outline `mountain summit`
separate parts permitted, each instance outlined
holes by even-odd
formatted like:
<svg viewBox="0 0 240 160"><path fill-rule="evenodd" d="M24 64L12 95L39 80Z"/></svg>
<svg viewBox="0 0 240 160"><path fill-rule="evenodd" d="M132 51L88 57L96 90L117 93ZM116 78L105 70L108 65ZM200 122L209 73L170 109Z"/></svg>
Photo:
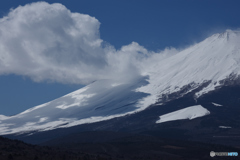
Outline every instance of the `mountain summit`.
<svg viewBox="0 0 240 160"><path fill-rule="evenodd" d="M215 34L207 39L161 61L153 67L144 75L135 79L134 81L122 83L110 80L102 80L94 82L83 88L47 103L37 106L11 117L0 115L0 135L51 130L58 128L65 128L82 124L92 123L112 119L116 117L121 117L128 115L137 114L147 108L151 105L156 104L160 105L179 98L189 93L193 93L193 97L197 102L199 97L224 86L239 84L240 64L240 49L239 45L240 39L240 31L227 30L226 32L219 34ZM211 113L202 107L198 107L202 112L201 116ZM188 109L187 115L191 114ZM175 113L181 113L180 110Z"/></svg>
<svg viewBox="0 0 240 160"><path fill-rule="evenodd" d="M223 85L227 83L226 81L231 80L237 79L240 72L240 49L239 45L240 41L240 31L235 31L227 30L226 32L219 34L215 34L201 42L184 50L173 56L166 59L160 63L155 66L150 73L149 84L139 89L139 91L142 91L146 93L149 93L154 96L162 98L162 95L168 95L172 93L180 92L184 94L198 88L202 86L202 88L195 94L196 98Z"/></svg>

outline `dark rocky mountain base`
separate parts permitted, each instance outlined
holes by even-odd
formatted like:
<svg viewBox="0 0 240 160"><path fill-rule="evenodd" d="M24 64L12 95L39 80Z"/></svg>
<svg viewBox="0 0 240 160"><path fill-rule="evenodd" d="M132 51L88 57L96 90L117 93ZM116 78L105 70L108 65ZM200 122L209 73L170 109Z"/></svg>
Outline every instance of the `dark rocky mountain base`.
<svg viewBox="0 0 240 160"><path fill-rule="evenodd" d="M28 144L18 140L11 140L6 138L0 137L0 159L3 160L84 160L89 159L87 160L104 159L108 159L105 157L107 156L94 154L84 153L80 151L74 151L68 150L61 148L56 148L44 146L40 146Z"/></svg>
<svg viewBox="0 0 240 160"><path fill-rule="evenodd" d="M170 139L158 138L146 135L122 134L115 132L91 131L93 132L85 132L69 136L62 139L57 139L41 145L49 145L47 146L40 146L32 145L16 140L11 140L0 137L0 159L3 160L70 160L147 160L185 160L189 159L193 160L212 159L210 156L210 151L225 152L236 152L240 153L240 148L229 147L221 145L209 144L196 142L175 140ZM93 140L90 144L90 140L84 139L91 136ZM216 157L219 159L226 159L226 157ZM106 137L112 137L113 139L106 139ZM237 157L231 157L231 159L237 159Z"/></svg>

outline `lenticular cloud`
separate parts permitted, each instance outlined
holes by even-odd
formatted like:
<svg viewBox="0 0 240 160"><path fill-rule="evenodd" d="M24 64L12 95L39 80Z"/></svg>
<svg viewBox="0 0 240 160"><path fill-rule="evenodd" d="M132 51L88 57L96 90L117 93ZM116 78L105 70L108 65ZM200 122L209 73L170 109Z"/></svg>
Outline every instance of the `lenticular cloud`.
<svg viewBox="0 0 240 160"><path fill-rule="evenodd" d="M31 78L35 81L51 81L63 83L88 83L95 80L102 79L109 79L113 78L120 79L120 77L126 80L131 79L143 73L144 65L150 60L161 59L165 54L158 54L148 51L143 47L134 42L117 50L111 45L103 47L99 32L100 22L95 18L88 15L77 13L73 13L64 6L60 4L49 4L45 2L39 2L17 7L17 8L10 11L8 15L0 19L0 75L7 74L13 74L27 76ZM175 52L173 49L171 52Z"/></svg>

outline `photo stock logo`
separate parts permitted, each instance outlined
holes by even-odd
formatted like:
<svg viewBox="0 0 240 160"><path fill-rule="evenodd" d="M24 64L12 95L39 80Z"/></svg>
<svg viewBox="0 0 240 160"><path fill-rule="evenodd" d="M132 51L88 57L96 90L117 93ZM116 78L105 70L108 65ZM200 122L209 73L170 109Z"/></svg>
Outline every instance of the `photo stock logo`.
<svg viewBox="0 0 240 160"><path fill-rule="evenodd" d="M210 154L211 157L220 156L238 156L238 152L217 152L211 151Z"/></svg>

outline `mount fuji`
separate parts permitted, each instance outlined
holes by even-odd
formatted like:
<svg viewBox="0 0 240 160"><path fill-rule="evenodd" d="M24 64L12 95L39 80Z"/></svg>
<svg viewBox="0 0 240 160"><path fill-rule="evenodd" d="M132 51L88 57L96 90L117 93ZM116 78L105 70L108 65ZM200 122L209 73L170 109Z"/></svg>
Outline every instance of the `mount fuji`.
<svg viewBox="0 0 240 160"><path fill-rule="evenodd" d="M162 135L166 135L163 131L173 132L177 130L179 135L187 137L194 140L204 139L206 141L213 137L224 136L235 137L239 130L239 124L237 118L240 111L238 107L240 103L239 98L240 89L239 85L240 65L240 32L228 30L220 34L214 34L201 42L185 49L160 61L154 66L140 76L128 82L124 82L107 79L96 81L76 91L42 105L36 106L14 116L9 116L0 115L0 135L11 136L21 139L52 133L56 133L56 131L62 131L59 136L67 135L67 133L86 131L106 130L117 131L127 131L137 133L158 133ZM49 136L48 140L54 139L54 136ZM201 135L197 138L192 135ZM229 126L227 127L218 127L220 126ZM226 141L221 139L221 142Z"/></svg>

